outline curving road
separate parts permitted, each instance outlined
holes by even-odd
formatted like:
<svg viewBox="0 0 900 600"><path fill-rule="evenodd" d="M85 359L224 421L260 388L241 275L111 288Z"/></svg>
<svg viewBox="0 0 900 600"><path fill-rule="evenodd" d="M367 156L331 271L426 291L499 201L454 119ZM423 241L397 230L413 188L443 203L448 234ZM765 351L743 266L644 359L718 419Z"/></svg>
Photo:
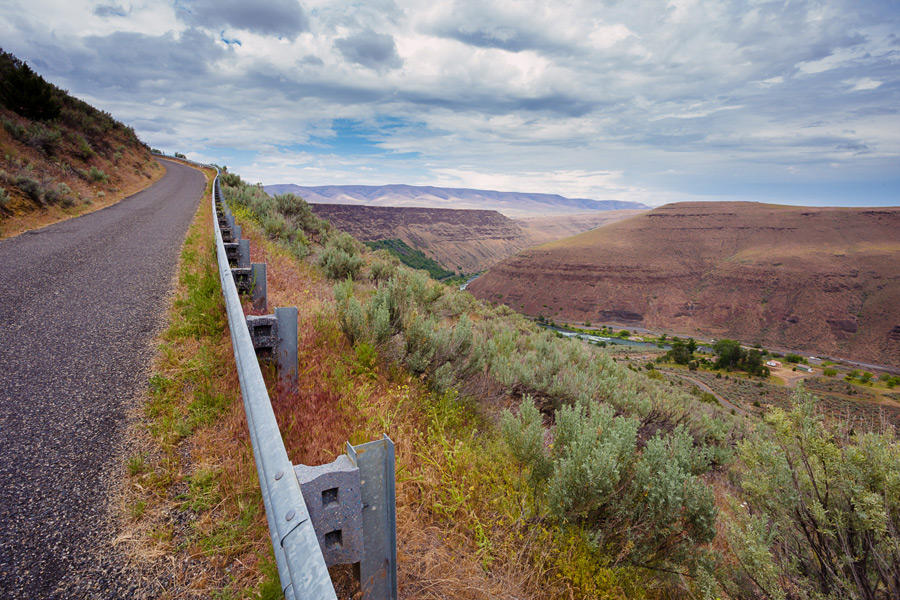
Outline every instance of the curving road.
<svg viewBox="0 0 900 600"><path fill-rule="evenodd" d="M112 529L108 517L108 475L116 464L116 446L122 439L125 414L145 385L154 335L161 329L181 244L204 191L206 178L198 170L166 160L167 174L151 187L105 209L0 242L0 524L0 598L127 598L131 584L124 577L109 545Z"/></svg>

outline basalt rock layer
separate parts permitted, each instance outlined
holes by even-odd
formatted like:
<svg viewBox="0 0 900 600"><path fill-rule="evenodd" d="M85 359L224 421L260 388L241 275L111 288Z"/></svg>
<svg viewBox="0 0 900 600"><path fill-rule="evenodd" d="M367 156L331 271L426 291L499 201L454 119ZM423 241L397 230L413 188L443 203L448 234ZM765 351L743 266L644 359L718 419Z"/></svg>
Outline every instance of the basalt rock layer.
<svg viewBox="0 0 900 600"><path fill-rule="evenodd" d="M747 342L840 356L875 363L900 367L900 208L814 208L738 202L675 203L602 228L527 250L498 264L468 287L479 298L502 302L522 312L573 322L604 322L691 335L734 338Z"/></svg>

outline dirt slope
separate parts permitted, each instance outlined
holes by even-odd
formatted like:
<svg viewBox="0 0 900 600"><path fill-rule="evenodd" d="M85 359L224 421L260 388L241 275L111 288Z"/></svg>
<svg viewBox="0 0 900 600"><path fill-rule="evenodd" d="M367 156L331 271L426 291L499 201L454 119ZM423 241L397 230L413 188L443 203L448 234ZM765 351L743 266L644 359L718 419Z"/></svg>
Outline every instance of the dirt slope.
<svg viewBox="0 0 900 600"><path fill-rule="evenodd" d="M497 265L468 287L478 297L501 301L523 312L577 321L612 322L689 334L736 338L746 341L838 355L883 364L900 365L900 208L805 208L754 203L712 202L668 205L612 225L525 251Z"/></svg>

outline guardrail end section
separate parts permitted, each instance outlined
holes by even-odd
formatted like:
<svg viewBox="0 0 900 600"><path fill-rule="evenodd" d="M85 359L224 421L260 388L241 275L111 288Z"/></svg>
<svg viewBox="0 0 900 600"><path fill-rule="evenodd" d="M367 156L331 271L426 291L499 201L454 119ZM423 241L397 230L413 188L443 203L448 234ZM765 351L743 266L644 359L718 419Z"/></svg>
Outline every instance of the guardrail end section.
<svg viewBox="0 0 900 600"><path fill-rule="evenodd" d="M395 487L395 456L394 445L388 436L384 434L383 439L356 446L347 443L347 456L359 469L363 507L362 516L363 525L364 553L359 565L359 578L364 600L397 600L396 510Z"/></svg>

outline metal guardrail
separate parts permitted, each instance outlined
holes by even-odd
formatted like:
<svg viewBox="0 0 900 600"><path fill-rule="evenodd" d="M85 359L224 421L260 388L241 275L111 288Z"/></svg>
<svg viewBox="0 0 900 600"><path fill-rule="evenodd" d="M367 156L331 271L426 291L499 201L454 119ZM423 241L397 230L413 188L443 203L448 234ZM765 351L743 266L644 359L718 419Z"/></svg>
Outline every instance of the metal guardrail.
<svg viewBox="0 0 900 600"><path fill-rule="evenodd" d="M286 599L336 600L336 595L292 464L287 455L258 362L229 264L216 212L216 198L222 198L217 173L211 198L219 271L248 426L279 575Z"/></svg>

